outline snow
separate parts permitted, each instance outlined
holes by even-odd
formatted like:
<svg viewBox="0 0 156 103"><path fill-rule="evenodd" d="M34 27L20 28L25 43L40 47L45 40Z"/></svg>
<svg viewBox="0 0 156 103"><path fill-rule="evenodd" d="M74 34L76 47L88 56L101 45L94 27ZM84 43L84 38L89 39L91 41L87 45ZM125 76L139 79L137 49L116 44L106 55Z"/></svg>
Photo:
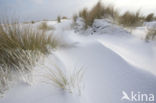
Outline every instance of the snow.
<svg viewBox="0 0 156 103"><path fill-rule="evenodd" d="M107 20L96 20L92 27L85 31L82 28L83 23L79 22L76 28L71 27L72 21L70 20L66 20L59 24L54 21L49 21L47 25L55 27L54 34L71 45L73 45L67 48L59 48L55 51L52 51L52 54L45 58L42 63L35 67L34 72L34 84L30 85L21 81L16 85L10 89L4 97L0 99L0 103L56 103L125 103L125 101L121 101L122 95L122 90L129 94L132 90L137 93L139 92L148 94L152 94L156 95L156 69L155 71L156 63L156 48L154 42L146 42L139 36L132 35L128 32L120 27L114 24ZM44 78L41 77L46 71L42 68L46 66L50 68L53 67L53 63L64 69L63 71L73 71L77 68L83 68L85 72L84 73L84 77L82 82L84 86L81 89L81 95L77 94L77 92L72 93L56 88L51 84L47 84L43 82ZM142 33L144 33L145 27L136 28L137 31L142 30ZM139 34L138 32L132 31L137 34Z"/></svg>
<svg viewBox="0 0 156 103"><path fill-rule="evenodd" d="M154 74L156 74L155 65L156 67L156 52L154 48L154 47L155 46L150 43L145 42L132 37L126 38L111 37L111 40L110 38L109 40L110 36L107 36L100 38L98 41L108 48L115 52L116 53L120 56L126 61L130 64L132 64L132 65L145 70Z"/></svg>
<svg viewBox="0 0 156 103"><path fill-rule="evenodd" d="M156 21L153 21L149 22L144 22L143 26L139 27L134 28L136 29L128 30L132 33L131 34L138 38L142 39L143 41L145 39L148 32L148 29L154 29L156 26Z"/></svg>
<svg viewBox="0 0 156 103"><path fill-rule="evenodd" d="M74 28L76 32L80 32L78 33L85 35L97 33L95 34L104 34L108 33L114 35L112 34L116 35L114 34L126 33L127 31L120 27L114 24L113 23L113 22L108 19L96 19L93 24L91 28L90 26L86 31L84 28L84 24L82 18L80 18L77 20L77 24L76 28Z"/></svg>
<svg viewBox="0 0 156 103"><path fill-rule="evenodd" d="M137 27L137 28L131 31L132 35L134 35L134 36L143 40L145 39L148 31L147 27Z"/></svg>
<svg viewBox="0 0 156 103"><path fill-rule="evenodd" d="M152 21L150 22L145 22L144 25L145 26L149 28L156 27L156 21Z"/></svg>
<svg viewBox="0 0 156 103"><path fill-rule="evenodd" d="M65 64L69 65L69 62L71 65L71 63L75 65L84 65L85 68L86 66L85 79L85 91L84 95L86 96L87 102L83 102L86 103L96 103L94 102L103 103L107 102L112 103L121 103L120 98L122 97L121 95L121 91L123 91L123 90L128 92L134 90L132 91L136 91L148 93L154 93L155 95L155 76L148 73L144 71L142 71L130 65L126 62L118 55L112 51L100 44L96 42L92 42L86 46L79 47L82 49L74 48L71 50L62 50L56 55L60 55L60 57L64 58L63 60ZM68 62L65 58L67 58L68 56Z"/></svg>

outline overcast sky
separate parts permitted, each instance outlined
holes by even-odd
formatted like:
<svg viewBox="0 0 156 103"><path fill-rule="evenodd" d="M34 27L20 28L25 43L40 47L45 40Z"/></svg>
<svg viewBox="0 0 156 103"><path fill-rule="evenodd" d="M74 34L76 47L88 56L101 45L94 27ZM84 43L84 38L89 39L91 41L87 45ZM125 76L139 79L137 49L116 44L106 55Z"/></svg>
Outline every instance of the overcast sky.
<svg viewBox="0 0 156 103"><path fill-rule="evenodd" d="M89 7L88 8L92 7L95 3L99 1L100 0L0 0L0 13L1 17L3 15L11 16L15 15L26 20L37 20L50 19L50 20L54 19L59 15L63 16L67 16L69 17L80 10L81 9L85 7ZM121 11L127 10L129 9L133 11L140 9L143 13L148 14L146 13L155 12L156 14L156 0L101 0L101 1L114 4L115 7L120 8Z"/></svg>

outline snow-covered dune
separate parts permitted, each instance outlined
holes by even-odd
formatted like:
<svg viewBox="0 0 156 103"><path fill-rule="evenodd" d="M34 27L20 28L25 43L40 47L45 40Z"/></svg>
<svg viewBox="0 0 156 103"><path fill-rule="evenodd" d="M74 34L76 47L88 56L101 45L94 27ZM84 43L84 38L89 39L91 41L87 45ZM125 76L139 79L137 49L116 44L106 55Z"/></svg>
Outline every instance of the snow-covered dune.
<svg viewBox="0 0 156 103"><path fill-rule="evenodd" d="M56 103L95 103L95 102L99 103L103 103L107 102L112 103L122 103L121 99L122 95L122 91L127 91L125 92L130 93L130 91L146 93L152 93L156 95L156 91L155 88L156 84L156 80L155 76L131 66L123 59L117 54L115 53L111 50L105 47L96 41L90 42L92 41L89 41L84 44L77 45L77 47L74 47L70 49L61 49L54 53L56 57L57 57L63 62L66 67L70 67L72 69L77 66L83 66L85 70L85 75L84 82L85 88L84 88L81 96L73 96L76 94L72 94L64 92L58 89L53 89L51 85L41 83L35 86L31 87L28 85L21 83L17 86L10 90L6 97L2 99L0 99L0 103L35 103L33 102L42 103L47 103L51 102Z"/></svg>
<svg viewBox="0 0 156 103"><path fill-rule="evenodd" d="M76 48L65 50L61 50L55 54L59 57L61 57L62 60L67 66L72 64L77 65L84 65L85 69L86 69L85 74L85 90L84 97L85 95L87 101L85 103L114 103L122 103L121 99L122 95L122 91L127 91L125 92L130 93L130 91L146 93L151 93L156 94L156 88L155 90L156 83L156 79L154 75L138 69L137 68L130 65L123 59L120 56L104 46L97 42L89 42L91 43L87 43L87 45L78 47Z"/></svg>
<svg viewBox="0 0 156 103"><path fill-rule="evenodd" d="M59 48L46 58L42 63L50 68L54 62L63 68L65 68L68 70L75 70L75 68L79 68L83 67L84 72L83 85L80 89L81 89L81 96L75 92L71 93L63 90L54 88L52 84L47 84L40 80L40 76L43 76L35 73L34 78L39 81L34 85L31 86L23 82L19 83L10 89L4 97L0 99L0 103L132 103L137 103L141 94L147 94L147 100L150 94L156 96L156 69L155 71L156 63L156 49L153 43L148 43L142 40L138 39L131 35L126 31L121 28L109 23L104 24L105 28L96 26L103 26L104 19L99 25L94 25L95 27L94 29L98 28L98 30L94 32L91 28L87 31L88 35L84 35L77 31L77 33L74 32L73 28L71 28L71 20L66 20L61 23L57 24L56 22L49 22L48 25L56 27L55 28L54 34L59 37L58 38L62 37L61 40L67 42L73 46L66 48ZM132 92L136 95L136 101L128 100L121 100L121 99L125 93L130 97ZM39 71L38 67L39 68L43 69L39 72L44 72L44 68L38 66L34 69ZM139 102L140 103L144 103L145 97L144 100ZM101 21L98 19L97 23Z"/></svg>
<svg viewBox="0 0 156 103"><path fill-rule="evenodd" d="M156 49L154 45L156 44L148 43L146 42L135 38L131 36L127 37L121 38L114 36L115 37L109 36L104 36L98 39L98 41L102 44L108 48L112 50L119 55L126 61L134 66L139 67L137 68L143 69L156 75L156 68L155 70L156 64Z"/></svg>

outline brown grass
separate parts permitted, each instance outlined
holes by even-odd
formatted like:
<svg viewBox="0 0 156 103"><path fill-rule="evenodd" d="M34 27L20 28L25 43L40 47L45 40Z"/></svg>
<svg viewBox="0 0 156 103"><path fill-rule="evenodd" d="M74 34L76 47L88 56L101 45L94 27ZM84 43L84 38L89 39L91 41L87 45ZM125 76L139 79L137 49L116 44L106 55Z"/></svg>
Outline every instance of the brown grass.
<svg viewBox="0 0 156 103"><path fill-rule="evenodd" d="M113 18L111 19L116 20L117 17L118 19L119 14L117 10L116 11L112 5L109 5L107 6L103 4L99 1L91 10L87 10L85 7L82 11L79 12L79 16L83 18L85 23L85 28L88 28L90 25L91 27L95 19L109 18Z"/></svg>
<svg viewBox="0 0 156 103"><path fill-rule="evenodd" d="M0 39L1 37L0 44L0 49L15 49L32 50L37 50L43 53L47 53L49 51L47 47L47 45L51 45L51 36L47 36L44 32L41 32L33 30L31 26L24 27L19 24L13 24L9 25L5 24L4 25L0 25Z"/></svg>
<svg viewBox="0 0 156 103"><path fill-rule="evenodd" d="M105 7L103 11L104 13L104 17L106 18L110 18L114 21L118 20L119 16L119 12L116 8L115 9L113 5L109 5Z"/></svg>
<svg viewBox="0 0 156 103"><path fill-rule="evenodd" d="M49 83L56 87L60 88L67 91L72 92L70 93L75 92L72 90L76 88L77 90L77 92L80 96L81 94L81 87L82 83L81 83L83 78L84 72L82 68L78 69L76 69L70 73L67 73L66 69L65 71L64 68L61 68L54 64L54 68L47 68L47 72L46 75L43 76L48 80L47 83Z"/></svg>
<svg viewBox="0 0 156 103"><path fill-rule="evenodd" d="M101 18L103 15L103 10L104 10L102 5L101 2L98 2L91 10L88 14L87 22L85 23L89 23L86 25L92 26L93 23L95 19L101 19Z"/></svg>
<svg viewBox="0 0 156 103"><path fill-rule="evenodd" d="M84 8L81 12L80 10L79 16L83 18L85 23L85 28L86 28L90 25L88 17L89 17L88 14L89 14L87 8Z"/></svg>
<svg viewBox="0 0 156 103"><path fill-rule="evenodd" d="M119 11L115 8L114 7L113 5L107 5L107 7L104 3L103 5L100 1L90 10L89 10L86 8L85 8L79 12L79 17L83 18L85 25L85 29L89 28L88 27L92 26L93 23L95 19L100 19L107 18L111 19L117 24L119 24L125 27L133 27L140 26L142 25L144 21L151 21L155 19L154 14L152 13L150 14L146 17L142 16L140 12L140 10L139 10L135 13L128 11L121 15L120 15ZM75 22L74 18L73 16L73 19Z"/></svg>
<svg viewBox="0 0 156 103"><path fill-rule="evenodd" d="M10 23L9 21L5 22L6 21L0 21L0 58L0 97L9 87L9 82L11 82L15 81L20 78L31 72L33 68L39 60L41 56L47 55L50 53L50 49L54 49L64 44L65 45L59 38L56 38L52 35L47 35L45 32L39 31L34 30L31 25L24 25L17 22ZM17 76L17 78L13 78L15 77L16 74Z"/></svg>
<svg viewBox="0 0 156 103"><path fill-rule="evenodd" d="M13 50L15 49L10 50L4 49L5 50L0 50L0 57L1 55L0 62L0 96L2 96L3 97L5 93L9 88L11 84L18 81L19 80L27 80L27 83L31 83L29 82L32 81L25 76L28 75L33 69L33 68L36 64L42 55L40 52L36 51L25 50L19 49ZM29 77L30 78L31 74Z"/></svg>
<svg viewBox="0 0 156 103"><path fill-rule="evenodd" d="M145 19L145 21L149 22L154 20L154 15L155 14L151 13L148 15L147 16Z"/></svg>
<svg viewBox="0 0 156 103"><path fill-rule="evenodd" d="M65 16L63 16L62 19L69 19Z"/></svg>
<svg viewBox="0 0 156 103"><path fill-rule="evenodd" d="M39 26L38 28L41 30L45 31L52 30L55 28L53 27L48 26L46 22L42 22Z"/></svg>
<svg viewBox="0 0 156 103"><path fill-rule="evenodd" d="M119 24L120 24L126 27L134 27L142 24L140 13L139 11L135 13L133 13L128 11L126 12L122 15L119 17L119 22L118 20Z"/></svg>

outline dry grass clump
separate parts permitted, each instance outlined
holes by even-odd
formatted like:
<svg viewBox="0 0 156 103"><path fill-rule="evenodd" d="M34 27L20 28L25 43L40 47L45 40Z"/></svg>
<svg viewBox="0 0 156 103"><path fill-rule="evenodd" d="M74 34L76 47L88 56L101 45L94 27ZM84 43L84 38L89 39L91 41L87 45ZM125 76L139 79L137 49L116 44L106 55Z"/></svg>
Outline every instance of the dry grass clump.
<svg viewBox="0 0 156 103"><path fill-rule="evenodd" d="M154 28L149 28L145 39L145 40L149 41L147 40L152 40L156 39L156 29Z"/></svg>
<svg viewBox="0 0 156 103"><path fill-rule="evenodd" d="M83 10L79 12L79 17L81 17L85 19L85 17L86 19L88 15L88 11L87 8L84 8Z"/></svg>
<svg viewBox="0 0 156 103"><path fill-rule="evenodd" d="M147 16L145 19L145 21L149 22L154 20L154 15L155 14L151 13L148 15Z"/></svg>
<svg viewBox="0 0 156 103"><path fill-rule="evenodd" d="M61 23L61 17L59 15L57 18L57 22L60 23Z"/></svg>
<svg viewBox="0 0 156 103"><path fill-rule="evenodd" d="M64 90L66 90L72 93L73 92L74 92L75 87L77 90L75 91L79 93L80 95L81 93L81 89L80 91L81 87L81 82L83 77L83 73L84 73L82 69L73 70L75 71L70 74L69 72L69 76L64 69L63 71L62 68L61 68L56 65L54 65L55 69L48 68L47 70L48 70L47 74L45 76L48 81L48 83L49 83L55 86Z"/></svg>
<svg viewBox="0 0 156 103"><path fill-rule="evenodd" d="M139 11L135 13L133 13L128 11L126 12L122 15L119 17L119 24L120 24L127 27L134 27L142 24L140 13Z"/></svg>
<svg viewBox="0 0 156 103"><path fill-rule="evenodd" d="M0 27L0 39L1 37L0 44L0 48L1 50L8 49L15 49L30 50L34 51L35 50L39 51L45 54L49 52L49 48L46 46L51 45L52 45L51 37L49 34L49 36L44 33L45 32L37 31L33 30L31 26L23 26L19 24L1 24Z"/></svg>
<svg viewBox="0 0 156 103"><path fill-rule="evenodd" d="M24 80L29 80L26 76L27 74L31 72L33 68L36 64L41 56L41 53L37 51L23 50L21 49L11 50L3 49L5 50L0 50L0 57L1 55L0 62L0 96L3 97L5 93L13 83L19 80L21 80L21 78L26 79ZM29 82L31 81L26 81Z"/></svg>
<svg viewBox="0 0 156 103"><path fill-rule="evenodd" d="M4 67L6 66L9 68L6 70L19 71L31 71L32 68L30 67L32 66L36 65L35 64L39 59L42 54L38 51L25 50L19 49L14 49L8 50L10 49L3 49L5 50L0 50L0 54L1 58L0 60L0 64L3 68L4 65ZM5 71L5 70L6 69L2 70Z"/></svg>
<svg viewBox="0 0 156 103"><path fill-rule="evenodd" d="M93 26L92 25L95 19L101 19L101 18L104 14L104 10L103 12L104 9L101 3L102 2L98 2L91 10L88 14L88 16L87 20L84 21L88 21L85 23L89 26Z"/></svg>
<svg viewBox="0 0 156 103"><path fill-rule="evenodd" d="M65 16L63 16L62 19L69 19Z"/></svg>
<svg viewBox="0 0 156 103"><path fill-rule="evenodd" d="M102 4L100 1L90 10L89 10L85 8L81 11L79 13L79 17L82 17L84 21L86 30L90 25L91 27L95 19L100 19L107 18L112 19L112 21L118 24L121 24L122 26L129 27L135 27L143 24L144 21L150 21L154 19L154 15L153 14L149 14L145 19L145 17L141 15L139 9L136 13L130 12L128 11L121 15L120 15L118 10L113 7L115 6L111 5L106 5ZM75 22L74 18L73 16L73 19Z"/></svg>
<svg viewBox="0 0 156 103"><path fill-rule="evenodd" d="M30 22L33 24L36 22L32 21Z"/></svg>
<svg viewBox="0 0 156 103"><path fill-rule="evenodd" d="M68 84L68 81L66 75L62 70L60 70L62 69L57 66L55 66L56 68L56 70L52 70L51 68L48 68L48 72L47 73L49 74L45 75L46 77L49 81L51 83L57 87L64 89L65 89Z"/></svg>
<svg viewBox="0 0 156 103"><path fill-rule="evenodd" d="M49 25L45 22L42 22L39 26L38 28L41 30L45 31L49 30L53 30L55 28L48 26Z"/></svg>
<svg viewBox="0 0 156 103"><path fill-rule="evenodd" d="M104 9L101 3L102 2L98 2L89 12L87 9L88 8L84 8L81 12L80 10L79 16L83 18L85 23L85 28L88 28L88 26L92 26L93 23L95 19L100 19L103 15L103 11Z"/></svg>
<svg viewBox="0 0 156 103"><path fill-rule="evenodd" d="M14 81L15 81L25 75L25 73L31 72L32 68L37 62L41 56L42 52L43 54L47 54L49 51L47 47L47 44L50 44L50 40L49 42L48 37L44 36L44 34L40 33L39 34L28 26L24 27L20 25L20 24L16 22L11 24L12 23L1 21L0 26L0 58L0 79L0 95L4 95L2 94L8 89L10 84L7 84ZM17 76L18 77L14 78L16 74ZM23 75L19 75L23 73Z"/></svg>
<svg viewBox="0 0 156 103"><path fill-rule="evenodd" d="M83 18L85 23L85 28L86 28L92 23L90 23L88 18L89 16L88 17L89 14L87 8L84 8L81 12L80 10L79 16Z"/></svg>
<svg viewBox="0 0 156 103"><path fill-rule="evenodd" d="M17 80L28 73L30 73L31 72L33 68L42 56L49 54L51 48L54 49L63 44L63 43L52 35L47 35L45 32L39 31L34 30L30 25L24 25L17 22L12 23L1 21L0 22L0 67L0 93L4 93L9 87L9 83ZM16 74L17 76L18 77L14 78Z"/></svg>
<svg viewBox="0 0 156 103"><path fill-rule="evenodd" d="M117 19L119 14L117 10L116 11L112 5L104 6L106 5L104 5L99 1L91 10L87 10L85 7L82 11L79 12L79 16L83 18L85 23L85 28L88 28L90 25L91 27L95 19L108 18L113 18L111 19L116 20L116 17Z"/></svg>
<svg viewBox="0 0 156 103"><path fill-rule="evenodd" d="M105 7L103 11L104 12L104 16L105 18L109 18L116 22L118 20L119 16L119 12L116 8L115 9L113 5L109 5Z"/></svg>

